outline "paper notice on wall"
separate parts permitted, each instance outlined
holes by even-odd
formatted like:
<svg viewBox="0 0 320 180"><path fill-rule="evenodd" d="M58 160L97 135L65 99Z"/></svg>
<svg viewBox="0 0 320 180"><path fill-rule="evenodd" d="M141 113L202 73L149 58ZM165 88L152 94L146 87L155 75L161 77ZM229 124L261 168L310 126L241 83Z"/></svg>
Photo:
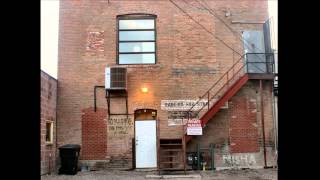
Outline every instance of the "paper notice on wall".
<svg viewBox="0 0 320 180"><path fill-rule="evenodd" d="M200 127L188 127L187 130L187 135L202 135L202 128Z"/></svg>
<svg viewBox="0 0 320 180"><path fill-rule="evenodd" d="M187 135L202 135L202 131L201 120L197 119L190 119L189 121L188 119L187 126Z"/></svg>
<svg viewBox="0 0 320 180"><path fill-rule="evenodd" d="M168 126L170 126L185 125L188 118L199 118L197 113L197 109L198 110L202 108L206 111L208 105L206 100L200 100L202 101L194 100L161 100L161 109L167 111L168 122ZM213 99L209 102L211 107L216 101L217 103L217 99ZM223 108L221 109L228 108L228 106L227 101L225 105L225 106L220 107ZM187 111L190 110L191 108L191 111Z"/></svg>
<svg viewBox="0 0 320 180"><path fill-rule="evenodd" d="M168 126L183 125L185 125L187 123L188 117L188 112L186 111L168 111ZM196 114L194 113L189 113L189 117L192 118L196 118Z"/></svg>

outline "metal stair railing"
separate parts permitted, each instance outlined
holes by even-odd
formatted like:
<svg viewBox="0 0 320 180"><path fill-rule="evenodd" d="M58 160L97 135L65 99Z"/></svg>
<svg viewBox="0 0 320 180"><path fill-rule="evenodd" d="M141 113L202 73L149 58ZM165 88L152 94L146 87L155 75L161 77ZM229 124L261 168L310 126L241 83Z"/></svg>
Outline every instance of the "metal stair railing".
<svg viewBox="0 0 320 180"><path fill-rule="evenodd" d="M194 118L199 118L203 116L227 91L230 87L242 77L246 74L245 69L246 65L247 64L243 62L244 55L242 55L241 58L236 61L208 90L201 96L199 98L191 107L187 112L188 116L187 120ZM184 124L184 132L186 132L186 124Z"/></svg>

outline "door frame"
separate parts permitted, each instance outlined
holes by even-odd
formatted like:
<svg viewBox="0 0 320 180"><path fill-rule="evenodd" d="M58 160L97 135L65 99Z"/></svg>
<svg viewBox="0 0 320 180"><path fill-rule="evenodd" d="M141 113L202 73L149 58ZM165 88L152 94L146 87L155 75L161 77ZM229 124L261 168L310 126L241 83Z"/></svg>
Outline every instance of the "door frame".
<svg viewBox="0 0 320 180"><path fill-rule="evenodd" d="M264 54L265 60L266 61L261 63L265 63L265 67L263 67L267 73L268 71L268 67L266 55L265 42L264 31L262 30L244 30L242 33L242 39L244 39L243 44L243 48L245 56L244 57L244 63L246 67L245 70L246 73L249 73L249 66L248 59L247 54L253 53L259 53ZM262 37L261 35L262 44L260 44L264 47L258 48L258 49L259 52L252 51L255 49L250 48L246 49L248 46L245 41L248 41L244 38L245 34L243 33L246 33L250 34L250 32L261 33ZM258 65L255 65L253 62L253 66L259 69ZM247 52L246 50L247 50L249 51ZM253 43L252 41L251 43ZM257 64L259 64L258 62ZM254 73L256 73L255 71ZM262 71L261 73L263 73ZM263 52L260 52L261 51Z"/></svg>
<svg viewBox="0 0 320 180"><path fill-rule="evenodd" d="M135 121L153 120L156 121L156 160L157 158L156 165L157 165L156 168L158 168L159 157L158 154L158 147L159 127L159 122L157 117L157 113L158 114L156 109L150 109L146 108L144 109L136 109L134 112L134 124L133 122L134 130L134 134L132 144L132 148L135 148L132 151L133 158L132 159L133 164L133 168L136 169L136 138L135 140L136 134L136 128ZM156 113L154 119L136 119L136 112L138 111L141 110L152 111ZM141 169L150 169L148 168L138 168Z"/></svg>

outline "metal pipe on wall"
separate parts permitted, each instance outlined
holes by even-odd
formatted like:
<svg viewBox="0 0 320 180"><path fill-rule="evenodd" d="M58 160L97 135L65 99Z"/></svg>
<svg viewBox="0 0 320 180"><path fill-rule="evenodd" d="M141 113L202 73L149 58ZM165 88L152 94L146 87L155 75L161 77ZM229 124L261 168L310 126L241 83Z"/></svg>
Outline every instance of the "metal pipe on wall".
<svg viewBox="0 0 320 180"><path fill-rule="evenodd" d="M276 149L278 152L278 98L276 95L275 100L275 111L276 117L275 115L276 119L275 118L276 121L275 125L276 127L276 142L277 148Z"/></svg>
<svg viewBox="0 0 320 180"><path fill-rule="evenodd" d="M265 134L264 119L264 110L263 95L263 82L264 81L260 80L260 95L261 99L260 97L261 109L261 113L262 129L263 140L264 156L264 166L266 169L267 165L266 153L265 138Z"/></svg>
<svg viewBox="0 0 320 180"><path fill-rule="evenodd" d="M271 82L270 85L271 85L270 87L272 95L272 107L273 123L274 145L274 152L275 150L274 155L275 165L272 167L277 166L277 159L278 149L277 142L278 144L277 137L278 137L277 130L278 132L277 127L277 97L275 96L274 89L274 81L269 81Z"/></svg>
<svg viewBox="0 0 320 180"><path fill-rule="evenodd" d="M58 127L57 112L58 92L58 82L57 80L56 93L56 106L55 117L56 115L55 120L55 150L54 148L55 154L55 158L54 156L55 160L54 159L55 163L55 167L54 168L58 167L57 166L58 158L56 157L60 157L56 155L58 155L58 139L57 137L58 133L57 131Z"/></svg>
<svg viewBox="0 0 320 180"><path fill-rule="evenodd" d="M277 151L277 111L276 106L277 106L276 102L277 104L276 96L274 95L273 88L273 82L272 84L272 106L273 120L274 136L274 145L276 153Z"/></svg>

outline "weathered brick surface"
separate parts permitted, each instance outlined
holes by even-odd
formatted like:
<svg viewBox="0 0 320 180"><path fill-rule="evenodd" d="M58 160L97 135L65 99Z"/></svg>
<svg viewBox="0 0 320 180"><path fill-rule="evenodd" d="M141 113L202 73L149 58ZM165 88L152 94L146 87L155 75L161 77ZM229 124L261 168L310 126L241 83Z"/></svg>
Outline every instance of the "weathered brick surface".
<svg viewBox="0 0 320 180"><path fill-rule="evenodd" d="M41 174L44 174L55 171L56 161L56 109L57 87L57 80L42 71L41 72L41 127L40 131L41 135ZM47 144L46 141L46 121L49 121L53 121L53 143L51 144Z"/></svg>
<svg viewBox="0 0 320 180"><path fill-rule="evenodd" d="M157 15L156 23L157 35L157 63L153 65L119 65L128 68L128 97L129 113L133 114L136 109L148 108L157 110L157 117L160 121L160 137L167 138L181 137L183 129L179 126L168 126L168 113L160 108L160 100L171 99L198 99L240 56L233 52L191 20L168 1L163 0L155 1L135 0L129 1L125 0L117 1L105 1L83 0L68 0L60 2L59 60L58 69L59 88L58 93L58 144L74 143L84 145L83 134L82 111L93 107L93 89L95 85L104 85L104 67L116 65L116 15L132 13L148 13ZM267 1L253 0L228 0L224 1L206 1L212 9L240 34L242 30L262 29L261 24L231 24L231 20L246 20L263 21L267 19ZM239 39L239 34L236 36L227 29L224 25L205 10L196 7L201 7L194 1L187 1L175 0L179 5L210 31L239 52L242 52L242 43ZM107 122L107 156L111 158L124 156L131 159L132 140L134 136L133 125L123 123L119 129L128 128L128 134L122 134L109 131L109 126ZM97 106L102 109L107 109L104 89L99 89L97 93ZM121 99L111 101L113 111L117 112L121 111L126 107ZM229 131L222 128L218 139L224 139ZM149 87L149 92L145 94L140 91L142 86ZM226 9L233 15L229 17L224 16ZM269 111L271 106L267 104L265 114ZM223 113L219 112L222 119L227 119ZM93 33L97 35L92 38L88 35ZM88 48L89 44L93 44L92 48ZM266 103L271 103L266 98ZM269 93L264 97L270 97ZM218 120L221 124L223 120ZM267 127L272 127L270 123Z"/></svg>

